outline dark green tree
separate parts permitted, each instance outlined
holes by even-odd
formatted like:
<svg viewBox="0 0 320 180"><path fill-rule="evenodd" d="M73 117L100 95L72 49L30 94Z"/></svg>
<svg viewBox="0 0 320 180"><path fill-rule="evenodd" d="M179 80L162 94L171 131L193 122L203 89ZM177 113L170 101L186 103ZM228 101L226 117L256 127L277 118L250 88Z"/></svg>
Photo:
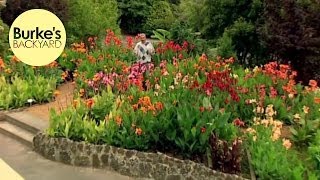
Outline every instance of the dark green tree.
<svg viewBox="0 0 320 180"><path fill-rule="evenodd" d="M280 1L272 0L265 0L265 10L264 8L265 25L261 32L264 36L265 41L268 47L269 52L279 59L280 61L287 62L291 62L292 66L297 70L299 75L298 79L306 83L311 79L315 78L319 80L320 58L320 2L316 0L284 0Z"/></svg>
<svg viewBox="0 0 320 180"><path fill-rule="evenodd" d="M70 18L65 25L70 42L80 40L87 40L83 38L90 36L94 36L105 35L106 29L110 29L119 34L120 30L118 23L118 17L119 19L117 1L115 0L69 0L69 10Z"/></svg>
<svg viewBox="0 0 320 180"><path fill-rule="evenodd" d="M144 26L150 14L151 14L153 2L156 0L117 0L118 2L118 6L121 14L119 19L120 21L120 26L122 30L126 33L132 34L136 34L144 31Z"/></svg>
<svg viewBox="0 0 320 180"><path fill-rule="evenodd" d="M263 0L205 0L202 14L204 20L200 29L202 31L204 38L215 40L218 50L218 55L225 57L235 55L239 63L250 66L264 63L267 58L265 54L265 49L259 35L258 30L262 23Z"/></svg>
<svg viewBox="0 0 320 180"><path fill-rule="evenodd" d="M166 1L157 1L153 3L151 14L148 17L145 25L144 28L147 34L151 35L153 30L160 29L170 30L171 27L175 20L170 4Z"/></svg>
<svg viewBox="0 0 320 180"><path fill-rule="evenodd" d="M54 13L55 14L64 22L66 22L68 18L68 0L45 0L47 1L41 0L7 0L6 3L6 7L1 10L1 18L3 22L10 26L17 17L22 13L28 10L33 9L44 9Z"/></svg>

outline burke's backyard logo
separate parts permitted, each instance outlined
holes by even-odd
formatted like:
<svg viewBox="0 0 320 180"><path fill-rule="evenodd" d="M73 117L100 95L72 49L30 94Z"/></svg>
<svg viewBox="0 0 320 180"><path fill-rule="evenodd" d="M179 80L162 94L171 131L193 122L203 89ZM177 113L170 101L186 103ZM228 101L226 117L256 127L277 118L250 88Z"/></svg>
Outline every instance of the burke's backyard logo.
<svg viewBox="0 0 320 180"><path fill-rule="evenodd" d="M49 64L54 61L60 56L64 49L66 41L66 33L63 24L57 16L50 12L46 10L40 9L34 9L25 12L20 15L13 23L10 29L9 38L11 48L16 57L25 63L34 66L41 66Z"/></svg>
<svg viewBox="0 0 320 180"><path fill-rule="evenodd" d="M38 27L37 26L35 30L22 30L18 27L13 27L14 34L13 47L16 48L59 48L62 46L61 37L61 30L56 30L55 26L50 30L42 30ZM22 39L24 40L19 40Z"/></svg>

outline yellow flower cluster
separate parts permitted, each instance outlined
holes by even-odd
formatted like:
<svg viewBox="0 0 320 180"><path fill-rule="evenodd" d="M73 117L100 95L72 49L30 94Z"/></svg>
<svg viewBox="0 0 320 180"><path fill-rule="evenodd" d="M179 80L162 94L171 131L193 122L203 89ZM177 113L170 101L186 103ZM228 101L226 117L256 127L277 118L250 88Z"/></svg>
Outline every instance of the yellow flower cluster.
<svg viewBox="0 0 320 180"><path fill-rule="evenodd" d="M258 126L261 125L272 128L272 135L270 138L274 141L276 141L280 139L281 135L281 130L283 126L283 123L280 121L274 119L274 117L277 113L274 109L273 105L268 105L265 109L262 107L257 107L255 110L256 113L260 114L264 113L265 117L266 118L256 117L254 119L254 125ZM253 140L255 141L257 137L256 135L256 131L252 128L248 128L246 131L251 134L253 135ZM284 139L283 140L283 146L287 149L291 148L291 144L290 140Z"/></svg>

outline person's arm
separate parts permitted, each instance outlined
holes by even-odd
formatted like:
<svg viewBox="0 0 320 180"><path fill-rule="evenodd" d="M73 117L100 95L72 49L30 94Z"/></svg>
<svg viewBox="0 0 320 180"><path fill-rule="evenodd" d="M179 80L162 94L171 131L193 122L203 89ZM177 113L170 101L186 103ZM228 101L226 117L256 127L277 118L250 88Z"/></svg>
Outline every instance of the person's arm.
<svg viewBox="0 0 320 180"><path fill-rule="evenodd" d="M150 41L148 50L151 56L152 55L155 53L155 50L151 42Z"/></svg>
<svg viewBox="0 0 320 180"><path fill-rule="evenodd" d="M137 43L134 49L134 54L137 55L138 55L138 45Z"/></svg>

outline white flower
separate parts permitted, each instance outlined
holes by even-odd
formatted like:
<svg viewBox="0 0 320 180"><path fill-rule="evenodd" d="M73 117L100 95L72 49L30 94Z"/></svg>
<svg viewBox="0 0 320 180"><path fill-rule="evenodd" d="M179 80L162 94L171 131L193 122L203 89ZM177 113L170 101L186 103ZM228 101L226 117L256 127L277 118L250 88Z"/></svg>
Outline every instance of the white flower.
<svg viewBox="0 0 320 180"><path fill-rule="evenodd" d="M238 79L240 77L236 74L232 74L231 76L235 79Z"/></svg>
<svg viewBox="0 0 320 180"><path fill-rule="evenodd" d="M255 73L259 71L259 67L257 66L255 66L255 68L253 70L254 74Z"/></svg>
<svg viewBox="0 0 320 180"><path fill-rule="evenodd" d="M247 67L245 70L246 75L247 74L251 72L250 71Z"/></svg>
<svg viewBox="0 0 320 180"><path fill-rule="evenodd" d="M36 101L33 99L28 99L27 101L28 103L32 103Z"/></svg>
<svg viewBox="0 0 320 180"><path fill-rule="evenodd" d="M299 114L295 114L293 117L295 118L293 119L300 119L301 118Z"/></svg>
<svg viewBox="0 0 320 180"><path fill-rule="evenodd" d="M249 102L250 104L257 103L257 100L255 99L250 99Z"/></svg>

